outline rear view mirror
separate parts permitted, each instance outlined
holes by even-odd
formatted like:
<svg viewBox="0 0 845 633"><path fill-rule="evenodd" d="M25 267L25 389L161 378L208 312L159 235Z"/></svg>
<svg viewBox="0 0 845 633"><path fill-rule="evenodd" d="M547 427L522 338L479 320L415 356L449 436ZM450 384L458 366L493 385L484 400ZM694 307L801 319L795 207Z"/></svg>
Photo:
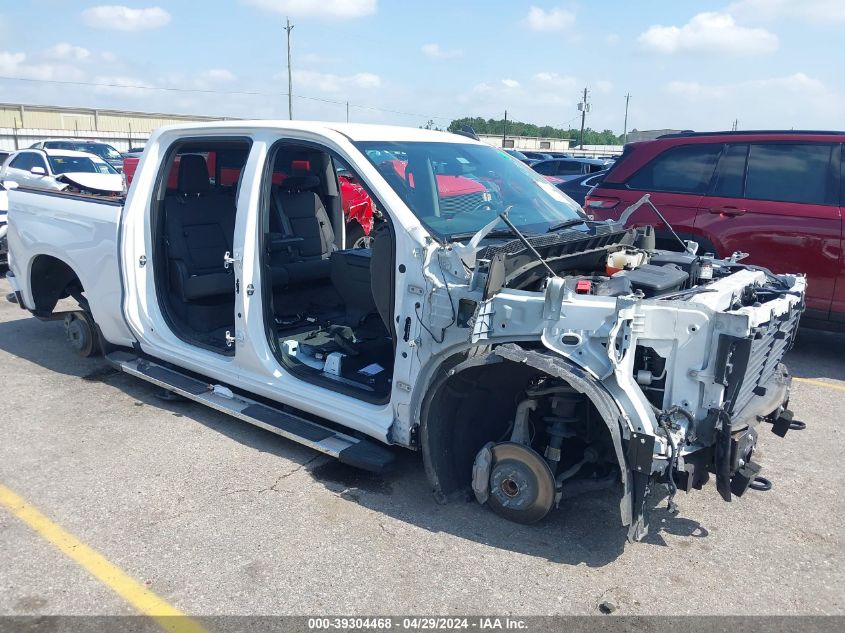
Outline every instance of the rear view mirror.
<svg viewBox="0 0 845 633"><path fill-rule="evenodd" d="M44 167L38 166L34 166L30 169L30 173L37 176L42 176L46 175L46 171Z"/></svg>

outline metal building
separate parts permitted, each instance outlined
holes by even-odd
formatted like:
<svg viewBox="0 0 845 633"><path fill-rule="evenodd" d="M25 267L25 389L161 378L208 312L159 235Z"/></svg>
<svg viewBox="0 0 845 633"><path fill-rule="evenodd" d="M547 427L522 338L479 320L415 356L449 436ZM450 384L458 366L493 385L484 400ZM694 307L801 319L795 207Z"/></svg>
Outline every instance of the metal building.
<svg viewBox="0 0 845 633"><path fill-rule="evenodd" d="M74 138L97 139L108 143L121 151L143 144L153 130L161 126L179 123L222 120L222 117L168 114L54 106L0 103L0 149L11 150L28 147L38 141L48 138Z"/></svg>

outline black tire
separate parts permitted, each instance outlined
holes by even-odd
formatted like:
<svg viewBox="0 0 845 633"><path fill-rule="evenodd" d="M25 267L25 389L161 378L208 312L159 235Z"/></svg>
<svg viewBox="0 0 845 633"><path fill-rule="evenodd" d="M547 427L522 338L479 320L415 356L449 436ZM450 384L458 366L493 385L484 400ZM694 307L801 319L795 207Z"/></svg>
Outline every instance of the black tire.
<svg viewBox="0 0 845 633"><path fill-rule="evenodd" d="M99 355L101 349L100 344L100 335L91 317L86 312L78 311L67 315L64 322L66 337L72 349L80 356L86 358Z"/></svg>
<svg viewBox="0 0 845 633"><path fill-rule="evenodd" d="M346 224L346 237L345 246L347 249L370 248L373 239L371 230L370 235L366 235L363 228L359 222L354 219Z"/></svg>

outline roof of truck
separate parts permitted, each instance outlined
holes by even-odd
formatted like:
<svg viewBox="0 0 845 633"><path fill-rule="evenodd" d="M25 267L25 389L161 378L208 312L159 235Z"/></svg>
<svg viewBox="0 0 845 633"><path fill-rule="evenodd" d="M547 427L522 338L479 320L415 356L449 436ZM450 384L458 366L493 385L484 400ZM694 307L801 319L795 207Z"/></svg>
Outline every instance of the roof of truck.
<svg viewBox="0 0 845 633"><path fill-rule="evenodd" d="M353 141L435 142L446 142L470 144L484 144L463 136L451 133L403 126L331 122L276 120L233 120L231 121L207 122L166 126L171 130L223 129L228 128L240 129L247 128L256 128L306 131L322 134L334 132L343 134Z"/></svg>

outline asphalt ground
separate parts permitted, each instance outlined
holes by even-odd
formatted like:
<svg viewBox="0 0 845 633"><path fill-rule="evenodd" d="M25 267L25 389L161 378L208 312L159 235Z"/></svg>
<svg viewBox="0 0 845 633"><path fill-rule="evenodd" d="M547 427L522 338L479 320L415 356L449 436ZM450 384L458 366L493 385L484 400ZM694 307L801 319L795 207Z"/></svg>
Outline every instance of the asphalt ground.
<svg viewBox="0 0 845 633"><path fill-rule="evenodd" d="M642 543L628 544L618 516L618 495L611 490L569 500L539 525L526 527L504 521L473 501L438 505L431 496L419 455L400 451L397 470L384 478L361 473L262 430L192 403L159 401L154 386L111 370L102 359L78 359L66 345L61 322L40 322L6 300L0 301L0 383L3 395L0 431L0 615L133 614L145 590L178 612L195 615L244 614L511 614L515 615L598 614L601 602L613 602L619 614L845 614L845 478L842 467L845 402L845 337L805 330L787 360L796 378L791 406L808 427L780 439L762 427L759 458L774 488L724 503L711 482L701 491L679 496L680 514L670 516L661 495L653 495L650 536ZM124 579L123 591L115 587L115 574Z"/></svg>

